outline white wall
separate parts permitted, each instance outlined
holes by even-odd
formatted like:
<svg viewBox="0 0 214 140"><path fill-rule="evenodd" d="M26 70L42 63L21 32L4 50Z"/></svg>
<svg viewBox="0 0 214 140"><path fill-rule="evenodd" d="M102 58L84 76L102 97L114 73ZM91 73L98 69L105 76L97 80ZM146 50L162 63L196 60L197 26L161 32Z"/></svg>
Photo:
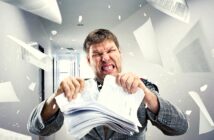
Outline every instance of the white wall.
<svg viewBox="0 0 214 140"><path fill-rule="evenodd" d="M214 88L213 89L214 77L213 71L214 69L214 59L211 52L214 48L214 43L213 36L214 32L213 28L214 22L212 15L214 12L214 1L210 0L189 0L188 3L191 14L190 22L187 24L173 18L159 11L148 5L144 6L131 16L123 21L113 29L119 37L123 55L124 71L131 71L157 84L159 88L161 96L169 100L180 108L185 112L187 110L191 110L192 112L188 118L190 125L188 132L185 135L172 137L166 136L153 126L149 125L147 136L147 140L152 140L156 139L161 140L201 140L205 139L210 140L214 138L214 131L199 135L199 108L193 100L188 94L189 91L194 91L198 93L210 114L212 119L214 119L214 112L211 106L213 106ZM156 34L157 48L160 53L163 65L159 65L146 61L134 37L133 32L134 31L145 23L148 18L150 18ZM210 68L209 72L204 71L198 72L190 69L190 72L183 72L174 52L186 46L196 38L200 38L202 41L202 51L191 55L197 59L203 53ZM193 65L203 63L199 61L189 61L187 58L188 65ZM205 92L200 92L200 87L206 84L209 86ZM129 52L133 52L131 56Z"/></svg>
<svg viewBox="0 0 214 140"><path fill-rule="evenodd" d="M0 27L0 40L1 44L0 49L0 81L3 82L11 81L12 84L17 95L21 102L8 103L10 102L0 103L0 128L11 130L20 133L27 135L30 135L26 128L27 120L32 110L40 101L41 88L40 69L31 64L28 63L21 58L20 47L15 43L5 36L9 34L14 36L26 42L37 42L44 48L46 53L49 54L51 53L50 47L51 45L48 36L40 22L40 18L34 15L21 10L4 2L0 2L0 20L1 18ZM45 93L52 93L52 71L44 73L46 77L45 84ZM32 92L28 87L32 82L36 83L35 89ZM32 135L35 140L40 138L38 136ZM0 94L4 94L4 91L0 91Z"/></svg>

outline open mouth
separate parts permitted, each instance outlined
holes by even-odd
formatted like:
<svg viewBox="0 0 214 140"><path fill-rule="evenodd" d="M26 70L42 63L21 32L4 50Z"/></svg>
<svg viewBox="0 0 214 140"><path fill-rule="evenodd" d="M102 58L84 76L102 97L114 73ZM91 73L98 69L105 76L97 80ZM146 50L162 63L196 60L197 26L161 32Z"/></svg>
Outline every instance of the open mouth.
<svg viewBox="0 0 214 140"><path fill-rule="evenodd" d="M114 70L115 69L115 65L111 64L104 64L106 65L102 65L101 69L104 74L111 74Z"/></svg>

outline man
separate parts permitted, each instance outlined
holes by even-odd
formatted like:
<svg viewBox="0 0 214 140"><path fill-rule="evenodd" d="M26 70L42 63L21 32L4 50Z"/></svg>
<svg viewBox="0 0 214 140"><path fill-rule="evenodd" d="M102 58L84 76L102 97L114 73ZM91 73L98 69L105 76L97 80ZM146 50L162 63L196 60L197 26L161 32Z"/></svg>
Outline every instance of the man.
<svg viewBox="0 0 214 140"><path fill-rule="evenodd" d="M100 140L115 139L124 139L145 140L145 136L147 121L150 120L152 124L160 129L164 134L169 135L179 135L183 134L187 131L188 127L188 123L186 119L184 114L169 102L165 100L159 96L157 86L151 83L144 79L140 78L136 75L132 73L122 73L121 62L121 53L120 53L118 40L114 34L108 30L104 29L98 29L91 32L86 38L84 44L84 49L87 54L87 59L89 64L92 68L95 74L95 79L99 85L102 84L104 79L106 75L112 75L116 77L117 84L130 94L134 94L137 90L137 88L141 88L145 94L144 98L138 110L138 118L140 122L143 127L139 128L140 133L135 133L131 136L126 135L118 133L104 126L100 126L92 129L89 133L82 138L82 140L92 140L96 139ZM30 117L28 124L28 130L33 133L39 135L46 136L52 134L58 130L59 130L63 123L64 118L62 113L59 109L54 98L58 95L63 94L70 100L75 100L77 94L81 92L84 88L84 79L72 77L68 77L62 81L56 92L50 97L45 101L39 104L33 111Z"/></svg>

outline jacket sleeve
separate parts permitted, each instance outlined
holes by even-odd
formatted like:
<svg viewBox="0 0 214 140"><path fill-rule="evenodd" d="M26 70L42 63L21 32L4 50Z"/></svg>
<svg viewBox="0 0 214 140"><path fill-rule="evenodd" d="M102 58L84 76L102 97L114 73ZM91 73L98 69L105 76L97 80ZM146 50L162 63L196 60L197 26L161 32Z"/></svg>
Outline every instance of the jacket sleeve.
<svg viewBox="0 0 214 140"><path fill-rule="evenodd" d="M54 133L60 129L63 124L64 118L62 112L58 110L56 114L49 119L48 121L44 122L41 116L42 109L44 108L45 101L43 101L35 108L33 110L30 116L28 121L27 126L28 131L34 134L42 136L48 136Z"/></svg>
<svg viewBox="0 0 214 140"><path fill-rule="evenodd" d="M147 117L151 122L154 126L158 127L164 134L169 135L180 135L185 133L188 129L188 122L186 117L184 113L178 108L172 104L168 101L160 97L158 89L156 85L146 80L143 80L144 84L157 96L159 104L159 110L157 114L155 114L152 112L147 108L146 109Z"/></svg>

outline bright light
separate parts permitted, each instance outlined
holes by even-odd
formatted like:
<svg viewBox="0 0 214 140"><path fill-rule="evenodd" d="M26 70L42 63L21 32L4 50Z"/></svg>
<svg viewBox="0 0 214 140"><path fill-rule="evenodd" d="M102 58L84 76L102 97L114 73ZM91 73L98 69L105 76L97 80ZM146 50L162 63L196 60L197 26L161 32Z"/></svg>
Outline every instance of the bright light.
<svg viewBox="0 0 214 140"><path fill-rule="evenodd" d="M118 19L121 20L121 16L119 15L118 14Z"/></svg>
<svg viewBox="0 0 214 140"><path fill-rule="evenodd" d="M84 18L80 15L78 19L78 22L81 23L83 19Z"/></svg>

